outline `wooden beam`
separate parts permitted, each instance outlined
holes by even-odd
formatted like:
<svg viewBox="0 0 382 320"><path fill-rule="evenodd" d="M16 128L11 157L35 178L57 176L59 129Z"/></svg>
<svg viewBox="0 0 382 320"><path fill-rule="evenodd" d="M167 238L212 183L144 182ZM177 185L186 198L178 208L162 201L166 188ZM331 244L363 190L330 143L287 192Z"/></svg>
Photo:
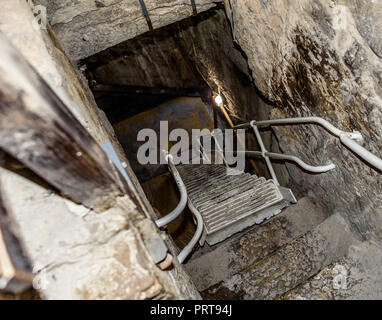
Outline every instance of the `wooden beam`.
<svg viewBox="0 0 382 320"><path fill-rule="evenodd" d="M200 96L197 89L172 88L164 87L151 87L133 86L113 85L95 84L92 88L93 92L121 93L122 94L131 94L154 95L159 95L180 96Z"/></svg>
<svg viewBox="0 0 382 320"><path fill-rule="evenodd" d="M13 229L10 216L8 211L0 187L0 289L3 290L14 293L19 293L31 287L34 276L32 272L33 271L28 259L24 252L20 241Z"/></svg>
<svg viewBox="0 0 382 320"><path fill-rule="evenodd" d="M0 35L0 147L72 200L94 209L101 210L108 208L114 204L116 197L125 193L127 189L125 182L97 143L73 115L56 94L15 48L11 45L4 36Z"/></svg>

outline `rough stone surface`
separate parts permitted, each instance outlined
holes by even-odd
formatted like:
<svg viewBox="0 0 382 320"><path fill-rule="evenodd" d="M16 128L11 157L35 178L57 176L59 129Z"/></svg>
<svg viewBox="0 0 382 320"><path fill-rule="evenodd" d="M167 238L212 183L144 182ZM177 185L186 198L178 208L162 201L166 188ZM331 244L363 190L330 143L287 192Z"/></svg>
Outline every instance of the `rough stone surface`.
<svg viewBox="0 0 382 320"><path fill-rule="evenodd" d="M148 282L154 282L153 272L148 270L149 266L148 259L139 258L141 267L134 270L130 270L136 263L142 249L134 242L137 241L129 222L134 212L134 206L130 201L130 208L125 206L126 211L122 210L112 209L100 214L95 213L60 197L50 191L19 176L1 169L1 183L14 220L18 226L18 231L22 238L28 254L34 266L34 271L43 270L40 275L41 293L45 298L54 299L67 299L94 298L102 292L103 296L96 297L103 298L112 297L107 288L113 289L114 284L125 288L129 287L117 277L125 272L135 273L134 277L126 277L126 281L142 281L146 289L150 287ZM102 267L101 262L110 264L102 270L110 279L99 284L94 283L94 287L88 288L99 277ZM115 298L122 297L138 298L140 293L138 288L136 292L126 293L115 292ZM98 271L92 272L97 266L101 267ZM122 251L127 256L121 257Z"/></svg>
<svg viewBox="0 0 382 320"><path fill-rule="evenodd" d="M261 93L275 105L271 117L277 118L314 115L323 117L341 129L348 131L359 130L365 138L364 147L380 157L382 148L382 63L380 55L382 3L378 1L349 1L309 0L271 1L231 0L232 26L235 39L247 55L254 82ZM381 173L370 167L356 157L323 129L316 126L296 126L292 127L279 127L275 130L283 152L294 154L311 163L325 164L331 161L338 166L335 170L325 174L312 176L290 166L289 170L300 191L312 190L327 207L330 213L339 212L350 224L353 231L366 238L373 238L377 241L382 241L382 184Z"/></svg>
<svg viewBox="0 0 382 320"><path fill-rule="evenodd" d="M216 297L216 295L223 294L231 298L246 299L274 299L279 297L286 292L305 282L311 277L317 273L324 267L340 258L346 253L349 246L358 243L351 233L345 221L338 215L332 215L318 226L301 237L291 242L274 253L256 262L242 271L232 276L228 279L202 292L202 296L207 299Z"/></svg>
<svg viewBox="0 0 382 320"><path fill-rule="evenodd" d="M25 168L20 167L11 169L18 174L0 168L0 177L3 191L13 217L18 226L26 250L36 271L42 270L38 278L41 283L37 284L43 297L47 299L89 299L100 298L107 299L180 298L199 298L200 296L186 274L180 268L177 263L171 271L161 272L149 257L138 230L134 224L145 218L128 196L118 199L117 207L98 214L59 196L51 188ZM89 131L99 144L110 140L124 161L125 157L111 126L101 111L97 108L89 89L82 81L81 77L75 70L63 51L55 40L54 34L48 25L47 30L33 28L33 15L26 1L20 0L3 0L0 4L0 30L24 56L48 83L78 119Z"/></svg>
<svg viewBox="0 0 382 320"><path fill-rule="evenodd" d="M245 232L228 240L220 245L210 248L212 251L190 260L185 266L186 271L190 274L198 290L202 291L222 281L228 281L231 277L285 245L296 238L301 236L325 220L328 216L317 203L306 197L302 199L295 205L290 206L279 215L270 221L259 226L256 226Z"/></svg>
<svg viewBox="0 0 382 320"><path fill-rule="evenodd" d="M35 0L36 4L44 5L47 9L49 21L57 35L60 42L71 59L76 60L88 57L107 48L137 36L148 31L148 26L142 11L139 1L131 0L84 0L80 1L76 0ZM176 22L192 15L192 9L191 2L180 0L152 0L145 2L154 29ZM214 6L217 1L205 0L196 1L198 13L204 11Z"/></svg>
<svg viewBox="0 0 382 320"><path fill-rule="evenodd" d="M236 48L232 39L230 26L223 9L219 7L200 14L196 17L190 18L122 43L85 60L91 79L102 84L133 86L201 89L207 85L225 98L226 105L234 117L238 117L242 120L257 116L263 111L266 115L269 110L256 93L252 84L247 62L241 51Z"/></svg>
<svg viewBox="0 0 382 320"><path fill-rule="evenodd" d="M280 298L287 300L382 300L382 273L381 269L382 261L382 249L378 244L371 242L364 242L363 244L351 246L347 255L341 259L325 268L321 271L308 282L300 286Z"/></svg>
<svg viewBox="0 0 382 320"><path fill-rule="evenodd" d="M96 83L113 85L199 89L200 94L207 87L220 94L224 99L226 109L232 119L238 123L253 119L261 119L268 118L271 107L260 98L255 89L245 55L233 41L229 22L222 6L201 13L196 17L189 18L171 25L137 37L110 48L83 61L89 72L89 78ZM288 174L284 165L276 163L275 167L281 182L285 184L288 180ZM268 134L265 140L268 150L278 151L277 142ZM247 145L249 150L253 150L257 147L252 135L248 135ZM259 167L262 173L268 172L260 162ZM113 103L109 103L108 110L113 107L119 108ZM123 106L123 99L119 98L117 103ZM218 125L224 127L228 125L224 121ZM103 105L105 101L115 101L100 99ZM205 98L203 102L208 103Z"/></svg>
<svg viewBox="0 0 382 320"><path fill-rule="evenodd" d="M50 190L38 180L34 182L19 175L0 168L0 182L14 222L21 237L27 253L33 264L34 272L39 272L35 284L44 299L138 299L161 298L200 298L198 294L178 265L169 272L161 272L153 263L147 252L139 232L132 222L136 220L134 204L128 199L120 199L121 205L98 214L59 196Z"/></svg>
<svg viewBox="0 0 382 320"><path fill-rule="evenodd" d="M101 109L98 109L89 88L84 84L84 80L79 72L74 68L57 42L54 35L49 28L47 30L41 29L35 29L33 26L33 15L30 8L24 1L20 0L13 1L5 0L1 2L0 21L0 30L23 55L26 59L39 73L43 78L63 101L81 123L91 134L97 142L101 144L111 140L116 149L122 155L123 153L111 126L107 126L107 120Z"/></svg>

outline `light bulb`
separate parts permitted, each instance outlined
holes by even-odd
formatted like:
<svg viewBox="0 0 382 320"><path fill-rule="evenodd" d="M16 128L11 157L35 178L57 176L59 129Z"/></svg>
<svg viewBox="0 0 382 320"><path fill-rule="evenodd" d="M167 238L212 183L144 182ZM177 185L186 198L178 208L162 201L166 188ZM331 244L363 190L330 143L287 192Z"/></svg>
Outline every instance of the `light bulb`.
<svg viewBox="0 0 382 320"><path fill-rule="evenodd" d="M223 102L222 97L219 95L218 94L215 98L215 102L219 107Z"/></svg>

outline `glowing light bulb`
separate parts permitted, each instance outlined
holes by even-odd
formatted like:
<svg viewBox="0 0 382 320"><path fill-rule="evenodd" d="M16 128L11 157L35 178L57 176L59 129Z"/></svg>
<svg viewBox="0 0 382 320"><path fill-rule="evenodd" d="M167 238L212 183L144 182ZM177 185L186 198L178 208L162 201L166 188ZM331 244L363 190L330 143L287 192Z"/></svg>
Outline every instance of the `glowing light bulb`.
<svg viewBox="0 0 382 320"><path fill-rule="evenodd" d="M215 98L215 102L219 107L223 102L222 97L219 95L218 94Z"/></svg>

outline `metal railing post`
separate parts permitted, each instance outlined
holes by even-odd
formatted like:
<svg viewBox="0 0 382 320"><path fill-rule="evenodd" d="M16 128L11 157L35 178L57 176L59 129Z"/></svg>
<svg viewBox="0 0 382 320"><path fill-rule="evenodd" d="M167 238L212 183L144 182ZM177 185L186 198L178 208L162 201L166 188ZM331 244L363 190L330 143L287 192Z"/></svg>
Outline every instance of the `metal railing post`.
<svg viewBox="0 0 382 320"><path fill-rule="evenodd" d="M341 143L350 149L351 151L359 156L369 164L378 170L382 171L382 159L373 154L354 141L362 141L363 138L360 132L356 131L350 132L346 132L339 129L334 126L326 120L322 118L318 117L299 117L301 118L296 118L276 119L272 120L252 121L248 123L241 124L234 127L236 129L257 126L287 125L304 124L317 124L323 127L329 132L340 139Z"/></svg>
<svg viewBox="0 0 382 320"><path fill-rule="evenodd" d="M265 160L266 164L271 176L274 181L276 185L280 185L278 181L277 177L275 173L271 162L268 156L266 155L267 151L265 147L261 136L255 121L251 121L250 124L255 134L261 150L262 154L262 156Z"/></svg>
<svg viewBox="0 0 382 320"><path fill-rule="evenodd" d="M173 164L173 159L172 155L167 154L169 155L166 155L166 159L168 163L170 171L172 174L178 187L179 191L181 195L181 198L176 208L168 214L165 216L155 221L155 222L158 227L162 227L166 225L177 218L182 212L184 209L187 203L187 191L185 186L178 171L177 170L174 163Z"/></svg>

